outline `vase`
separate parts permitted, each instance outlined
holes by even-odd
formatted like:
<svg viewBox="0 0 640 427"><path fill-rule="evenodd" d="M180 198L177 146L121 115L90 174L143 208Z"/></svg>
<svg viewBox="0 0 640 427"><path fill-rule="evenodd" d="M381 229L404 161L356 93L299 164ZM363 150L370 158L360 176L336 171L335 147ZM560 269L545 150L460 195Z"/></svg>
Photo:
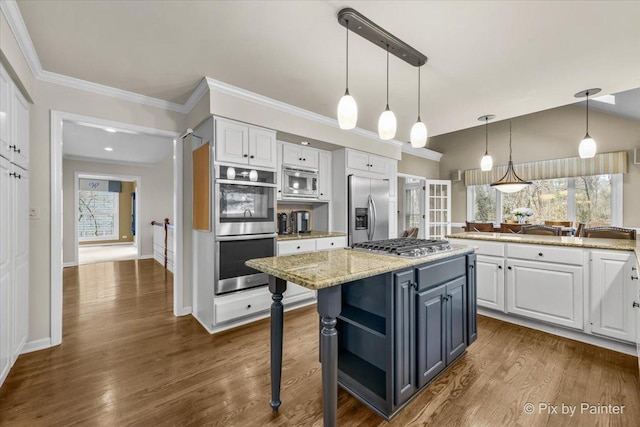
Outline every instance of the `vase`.
<svg viewBox="0 0 640 427"><path fill-rule="evenodd" d="M521 224L525 224L526 222L526 217L524 216L518 216L518 223Z"/></svg>

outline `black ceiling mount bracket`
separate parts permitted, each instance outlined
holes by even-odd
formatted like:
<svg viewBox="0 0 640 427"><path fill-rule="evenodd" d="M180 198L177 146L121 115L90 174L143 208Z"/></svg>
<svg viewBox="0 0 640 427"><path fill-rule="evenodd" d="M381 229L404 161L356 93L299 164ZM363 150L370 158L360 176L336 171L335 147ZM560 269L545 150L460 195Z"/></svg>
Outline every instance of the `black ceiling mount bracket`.
<svg viewBox="0 0 640 427"><path fill-rule="evenodd" d="M338 21L342 26L347 27L347 20L349 23L348 29L381 48L387 51L387 45L390 53L402 60L414 66L419 67L423 65L428 61L428 57L382 28L352 8L343 8L338 13Z"/></svg>

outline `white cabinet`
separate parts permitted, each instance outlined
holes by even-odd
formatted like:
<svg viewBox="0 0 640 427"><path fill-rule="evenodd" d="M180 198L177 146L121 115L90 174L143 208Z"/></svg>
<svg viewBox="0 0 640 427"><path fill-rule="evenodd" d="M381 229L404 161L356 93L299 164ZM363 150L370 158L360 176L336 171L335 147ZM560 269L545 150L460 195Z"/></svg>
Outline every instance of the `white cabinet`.
<svg viewBox="0 0 640 427"><path fill-rule="evenodd" d="M260 128L229 120L217 118L215 120L215 131L216 139L215 144L216 150L216 161L249 165L259 167L276 168L277 161L275 132L267 129Z"/></svg>
<svg viewBox="0 0 640 427"><path fill-rule="evenodd" d="M1 233L0 246L0 385L4 380L11 367L21 352L27 340L28 334L29 256L28 247L29 237L28 172L11 163L7 159L0 157L0 229Z"/></svg>
<svg viewBox="0 0 640 427"><path fill-rule="evenodd" d="M504 287L504 258L483 255L477 254L476 271L477 276L476 283L477 305L495 310L504 311L505 306Z"/></svg>
<svg viewBox="0 0 640 427"><path fill-rule="evenodd" d="M327 201L331 200L332 171L331 160L331 152L325 151L319 151L318 186L318 199L321 200Z"/></svg>
<svg viewBox="0 0 640 427"><path fill-rule="evenodd" d="M254 127L249 127L249 142L248 147L249 161L249 165L261 167L267 167L272 168L276 167L277 160L276 147L276 133L270 130Z"/></svg>
<svg viewBox="0 0 640 427"><path fill-rule="evenodd" d="M10 159L11 157L11 151L8 146L13 144L11 135L12 131L12 119L13 115L11 106L13 97L12 92L13 92L12 87L13 83L3 67L0 64L0 156Z"/></svg>
<svg viewBox="0 0 640 427"><path fill-rule="evenodd" d="M28 169L29 141L29 107L26 100L18 89L14 87L13 94L13 102L12 106L13 112L13 122L12 126L14 143L8 147L12 149L11 156L12 154L11 162L25 169Z"/></svg>
<svg viewBox="0 0 640 427"><path fill-rule="evenodd" d="M574 266L549 262L523 260L507 258L507 312L575 329L583 330L583 268L579 266Z"/></svg>
<svg viewBox="0 0 640 427"><path fill-rule="evenodd" d="M291 166L300 166L314 169L318 169L319 154L317 150L310 148L293 144L285 144L283 148L283 164Z"/></svg>
<svg viewBox="0 0 640 427"><path fill-rule="evenodd" d="M282 168L283 160L282 155L283 157L283 148L284 144L277 140L276 147L277 152L276 156L277 160L276 173L277 195L277 200L282 200L282 185L283 179L282 175L283 171Z"/></svg>
<svg viewBox="0 0 640 427"><path fill-rule="evenodd" d="M352 169L371 172L387 176L389 173L389 162L386 158L354 150L347 150L347 168Z"/></svg>
<svg viewBox="0 0 640 427"><path fill-rule="evenodd" d="M591 254L591 269L590 292L591 332L596 334L631 342L635 342L636 338L635 311L631 304L635 299L634 283L631 277L636 275L634 269L636 261L633 253L622 252L600 251L593 250Z"/></svg>

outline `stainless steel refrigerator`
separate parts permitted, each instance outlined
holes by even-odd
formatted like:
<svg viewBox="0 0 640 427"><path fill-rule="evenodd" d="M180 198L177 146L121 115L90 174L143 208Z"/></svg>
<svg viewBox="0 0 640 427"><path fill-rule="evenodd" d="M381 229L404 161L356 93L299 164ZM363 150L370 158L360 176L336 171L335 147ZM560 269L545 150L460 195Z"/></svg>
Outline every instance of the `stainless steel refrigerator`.
<svg viewBox="0 0 640 427"><path fill-rule="evenodd" d="M389 181L385 180L366 178L353 175L349 175L348 180L348 227L349 247L356 243L375 240L388 239L389 235Z"/></svg>

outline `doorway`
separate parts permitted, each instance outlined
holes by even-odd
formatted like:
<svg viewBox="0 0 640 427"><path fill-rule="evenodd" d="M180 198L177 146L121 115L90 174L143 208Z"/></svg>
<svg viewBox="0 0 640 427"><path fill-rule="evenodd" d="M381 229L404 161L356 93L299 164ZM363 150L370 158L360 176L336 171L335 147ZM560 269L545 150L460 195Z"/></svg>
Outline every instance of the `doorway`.
<svg viewBox="0 0 640 427"><path fill-rule="evenodd" d="M424 177L398 173L398 187L397 191L398 197L398 236L404 237L425 238L425 210L426 206L425 199L425 190L426 178Z"/></svg>
<svg viewBox="0 0 640 427"><path fill-rule="evenodd" d="M84 237L105 238L123 236L132 241L123 243L134 245L135 259L130 261L113 261L111 269L117 268L117 262L137 263L141 260L155 266L153 236L155 227L150 223L167 218L176 218L177 205L174 201L181 200L181 185L175 185L182 173L182 165L176 161L177 150L176 143L177 133L68 113L51 111L51 340L52 347L62 342L63 296L63 265L77 265L79 259L80 229L84 228ZM79 188L83 188L82 179L94 181L93 185L103 185L106 193L128 193L132 209L123 221L131 223L129 227L120 227L120 217L115 220L115 205L120 203L120 197L116 203L115 196L95 198L92 213L95 217L84 224L80 223ZM174 314L182 314L182 280L177 274L172 286ZM175 268L180 268L181 253L175 250L175 243L171 250L176 255ZM124 186L125 182L134 183L134 190ZM121 242L103 241L101 243L117 244ZM99 209L95 209L99 203L104 205ZM136 144L133 140L147 141ZM93 232L86 230L92 226ZM91 246L99 246L94 241ZM74 141L72 132L76 132Z"/></svg>

